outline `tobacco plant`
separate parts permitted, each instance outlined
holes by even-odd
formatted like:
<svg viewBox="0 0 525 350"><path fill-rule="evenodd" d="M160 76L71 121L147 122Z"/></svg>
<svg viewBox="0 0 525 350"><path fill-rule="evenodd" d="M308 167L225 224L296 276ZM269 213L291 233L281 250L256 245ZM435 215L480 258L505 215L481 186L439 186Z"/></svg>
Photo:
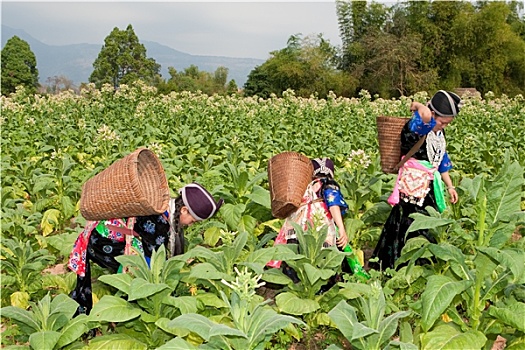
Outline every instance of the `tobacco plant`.
<svg viewBox="0 0 525 350"><path fill-rule="evenodd" d="M21 332L26 335L28 340L30 349L61 349L74 343L78 343L79 338L88 330L88 316L82 315L72 318L78 306L76 302L64 294L60 294L52 299L48 293L45 297L36 303L30 302L30 310L26 310L22 308L14 306L8 306L0 309L1 316L10 319L17 324Z"/></svg>
<svg viewBox="0 0 525 350"><path fill-rule="evenodd" d="M261 276L254 276L245 268L240 272L236 269L237 276L234 282L221 281L233 291L229 297L221 291L221 296L229 311L229 317L220 323L216 323L201 315L193 313L182 315L170 321L167 325L174 333L180 328L185 329L197 334L204 342L196 348L209 349L236 349L241 350L264 349L264 344L270 340L274 333L292 324L304 325L303 322L293 317L279 314L273 309L267 305L271 300L265 301L255 293L255 289L265 284L259 282ZM159 349L170 349L174 347L192 348L191 343L179 338L175 338Z"/></svg>
<svg viewBox="0 0 525 350"><path fill-rule="evenodd" d="M24 242L12 239L3 239L0 248L2 259L0 260L1 272L2 298L2 304L10 303L12 305L19 306L24 308L28 306L29 300L44 294L42 286L42 271L50 264L55 261L55 257L49 254L46 249L35 249L29 240ZM10 302L7 301L10 297Z"/></svg>
<svg viewBox="0 0 525 350"><path fill-rule="evenodd" d="M415 345L411 344L412 338L412 333L407 323L404 327L405 332L400 332L399 340L395 341L391 339L398 331L399 321L410 316L411 311L400 311L385 317L386 309L386 302L384 293L379 282L375 281L369 285L366 292L354 299L349 303L343 300L338 303L328 314L338 328L351 344L353 349L371 350L390 349L398 348L405 349L418 349ZM339 349L337 346L333 345L327 349ZM352 284L347 284L345 288L353 288ZM352 302L355 306L350 305Z"/></svg>

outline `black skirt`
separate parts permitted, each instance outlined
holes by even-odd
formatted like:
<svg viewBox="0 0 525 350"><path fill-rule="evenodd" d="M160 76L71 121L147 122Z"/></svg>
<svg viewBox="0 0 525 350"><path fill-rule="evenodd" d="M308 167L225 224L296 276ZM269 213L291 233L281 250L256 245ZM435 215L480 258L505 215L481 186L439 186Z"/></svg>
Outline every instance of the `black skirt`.
<svg viewBox="0 0 525 350"><path fill-rule="evenodd" d="M402 199L393 207L387 220L386 221L379 239L373 253L372 258L378 257L378 262L369 262L369 266L377 270L389 268L393 268L397 259L401 256L401 252L407 240L414 237L423 236L432 243L436 243L435 239L429 234L428 230L420 230L412 232L405 238L406 232L414 220L408 216L414 213L428 214L425 209L428 205L436 209L437 208L432 181L430 184L430 190L425 199L422 206L415 204L406 202Z"/></svg>

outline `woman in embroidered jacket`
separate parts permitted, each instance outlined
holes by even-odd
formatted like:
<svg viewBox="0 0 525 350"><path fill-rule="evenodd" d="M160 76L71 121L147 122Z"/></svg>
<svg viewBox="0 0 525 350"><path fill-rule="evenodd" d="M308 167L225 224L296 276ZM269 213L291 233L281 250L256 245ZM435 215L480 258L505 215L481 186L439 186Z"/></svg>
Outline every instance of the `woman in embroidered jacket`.
<svg viewBox="0 0 525 350"><path fill-rule="evenodd" d="M334 179L334 164L332 160L328 158L316 158L312 160L313 170L313 179L307 187L303 196L301 206L294 212L287 217L275 241L275 244L298 243L296 233L292 223L299 224L305 231L309 226L314 227L318 231L325 227L327 228L327 235L323 245L324 247L337 246L341 248L345 247L348 242L348 238L343 221L343 216L348 208L348 206L343 197L338 184ZM299 282L296 272L285 263L279 260L273 260L267 263L267 267L282 268L283 272L296 283ZM345 272L352 272L348 267ZM330 288L335 282L329 285Z"/></svg>
<svg viewBox="0 0 525 350"><path fill-rule="evenodd" d="M445 188L449 195L451 203L457 203L458 196L450 178L449 171L453 167L446 151L446 145L444 129L454 118L459 113L461 101L460 97L451 92L440 90L431 99L427 106L417 102L413 102L410 108L413 113L412 117L405 125L401 133L401 152L404 156L413 148L422 137L427 137L420 147L414 154L399 170L398 176L394 190L388 201L393 207L383 229L377 245L372 256L380 260L376 263L369 262L370 267L378 269L393 268L396 261L400 256L406 240L421 235L435 243L435 239L425 230L413 231L405 238L406 233L413 220L408 216L415 212L427 214L425 207L430 206L442 212L446 206L444 198Z"/></svg>
<svg viewBox="0 0 525 350"><path fill-rule="evenodd" d="M216 201L206 189L196 182L185 186L180 191L180 196L170 199L168 211L160 215L143 216L87 222L84 231L80 234L75 243L69 259L68 267L77 274L77 282L76 287L72 294L72 298L80 304L76 314L84 313L89 314L93 305L92 299L90 261L109 269L115 274L120 268L120 264L115 260L116 256L123 255L130 247L128 243L137 251L143 255L149 264L153 251L165 244L172 256L184 253L184 236L183 227L188 226L196 222L210 218L218 211L224 200ZM133 238L126 240L126 236Z"/></svg>

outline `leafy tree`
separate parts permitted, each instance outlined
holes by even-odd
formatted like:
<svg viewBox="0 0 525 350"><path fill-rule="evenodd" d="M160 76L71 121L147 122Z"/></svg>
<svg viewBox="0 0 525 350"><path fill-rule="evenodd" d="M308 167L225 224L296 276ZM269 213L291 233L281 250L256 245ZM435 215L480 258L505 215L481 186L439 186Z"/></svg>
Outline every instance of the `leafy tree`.
<svg viewBox="0 0 525 350"><path fill-rule="evenodd" d="M452 61L450 74L446 78L455 82L459 86L473 86L482 92L492 91L497 94L506 93L516 94L525 92L525 42L507 21L511 15L511 8L503 2L489 2L481 6L478 11L469 16L465 16L451 27L458 33L462 33L452 43L451 47L457 54L456 60Z"/></svg>
<svg viewBox="0 0 525 350"><path fill-rule="evenodd" d="M244 86L244 94L248 96L257 95L263 98L269 98L273 90L270 81L268 72L266 68L263 63L263 65L257 66L249 73L247 80Z"/></svg>
<svg viewBox="0 0 525 350"><path fill-rule="evenodd" d="M385 5L374 2L370 3L363 1L336 0L336 8L340 33L343 46L342 45L343 52L341 64L341 68L346 71L350 71L353 64L360 64L364 61L364 57L361 45L361 39L371 32L379 32L384 26L389 14L389 10Z"/></svg>
<svg viewBox="0 0 525 350"><path fill-rule="evenodd" d="M47 93L56 94L62 91L75 90L76 88L73 82L64 75L49 77L46 80L46 84L41 88Z"/></svg>
<svg viewBox="0 0 525 350"><path fill-rule="evenodd" d="M147 83L152 84L158 79L160 69L160 65L155 62L155 60L146 56L146 49L144 45L140 43L131 25L128 25L126 29L122 31L115 27L111 33L105 39L105 43L93 65L94 69L88 80L100 87L106 83L112 84L116 90L122 84L129 84L137 80L142 80Z"/></svg>
<svg viewBox="0 0 525 350"><path fill-rule="evenodd" d="M7 95L15 91L17 86L23 85L28 92L35 92L39 85L38 80L38 72L36 58L28 43L17 36L13 36L6 43L1 52L1 86L2 94Z"/></svg>
<svg viewBox="0 0 525 350"><path fill-rule="evenodd" d="M421 54L421 48L423 44L422 39L416 35L397 36L389 33L376 33L365 36L361 41L366 53L366 66L362 69L364 72L362 82L362 87L370 91L379 93L382 96L399 96L408 95L414 92L424 90L435 81L437 77L434 71L421 71L418 65L418 60Z"/></svg>
<svg viewBox="0 0 525 350"><path fill-rule="evenodd" d="M158 83L157 88L160 93L166 94L172 91L188 91L195 92L200 91L208 95L228 93L228 86L226 85L228 74L228 68L222 66L218 67L214 73L204 71L200 71L198 67L194 65L191 65L179 73L174 67L168 67L168 70L170 77L167 81ZM237 86L233 80L235 87L235 93L237 90Z"/></svg>
<svg viewBox="0 0 525 350"><path fill-rule="evenodd" d="M287 47L278 51L271 52L271 57L260 66L256 67L249 75L244 87L245 95L256 95L266 98L273 93L279 96L288 89L294 90L298 96L308 97L315 94L322 98L326 97L331 90L337 95L347 95L352 90L349 77L337 69L337 62L335 58L337 54L336 49L321 36L301 38L298 34L289 38Z"/></svg>
<svg viewBox="0 0 525 350"><path fill-rule="evenodd" d="M232 94L237 93L239 89L237 84L234 79L233 79L229 81L226 87L226 90L227 94L231 95Z"/></svg>

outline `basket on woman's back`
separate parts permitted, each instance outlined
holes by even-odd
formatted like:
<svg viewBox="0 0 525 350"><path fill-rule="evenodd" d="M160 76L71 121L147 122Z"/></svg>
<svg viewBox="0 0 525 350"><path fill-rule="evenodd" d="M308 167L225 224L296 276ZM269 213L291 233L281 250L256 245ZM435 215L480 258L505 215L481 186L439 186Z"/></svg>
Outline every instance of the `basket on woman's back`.
<svg viewBox="0 0 525 350"><path fill-rule="evenodd" d="M305 190L312 179L313 167L309 158L297 152L284 152L270 158L268 164L268 178L270 191L272 215L277 218L286 218L300 206Z"/></svg>
<svg viewBox="0 0 525 350"><path fill-rule="evenodd" d="M376 120L377 122L378 144L379 142L380 159L382 171L386 173L397 173L397 166L401 159L401 143L400 138L401 132L404 126L409 119L410 118L387 116L378 116Z"/></svg>
<svg viewBox="0 0 525 350"><path fill-rule="evenodd" d="M83 184L80 202L80 212L85 219L94 221L137 216L160 214L167 210L170 197L169 189L164 170L159 160L153 152L145 148L140 148L125 157L115 162L110 166Z"/></svg>

